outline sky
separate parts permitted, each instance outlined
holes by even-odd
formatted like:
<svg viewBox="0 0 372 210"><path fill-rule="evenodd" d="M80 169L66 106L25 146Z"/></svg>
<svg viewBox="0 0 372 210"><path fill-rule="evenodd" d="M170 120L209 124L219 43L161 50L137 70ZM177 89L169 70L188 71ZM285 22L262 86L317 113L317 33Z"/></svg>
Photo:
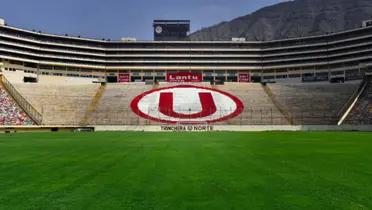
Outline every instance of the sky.
<svg viewBox="0 0 372 210"><path fill-rule="evenodd" d="M79 35L83 37L118 40L122 37L133 37L139 40L153 40L152 25L153 19L187 19L191 20L191 32L216 24L222 21L227 21L243 15L249 14L263 7L278 3L284 0L1 0L0 9L0 17L4 18L9 25L21 28L46 32L56 34L68 34L76 36Z"/></svg>

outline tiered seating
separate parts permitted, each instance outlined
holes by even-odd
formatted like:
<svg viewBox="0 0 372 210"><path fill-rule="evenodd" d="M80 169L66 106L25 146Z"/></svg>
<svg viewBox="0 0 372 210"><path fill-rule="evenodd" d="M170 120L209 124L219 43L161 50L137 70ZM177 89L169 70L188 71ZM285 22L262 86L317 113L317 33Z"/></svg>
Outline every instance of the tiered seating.
<svg viewBox="0 0 372 210"><path fill-rule="evenodd" d="M32 120L28 117L26 113L22 111L22 110L13 100L8 94L2 86L0 86L0 126L7 125L32 125L34 124Z"/></svg>
<svg viewBox="0 0 372 210"><path fill-rule="evenodd" d="M367 87L361 95L358 101L355 105L345 123L346 124L369 125L371 125L372 123L372 79L371 77L368 81Z"/></svg>
<svg viewBox="0 0 372 210"><path fill-rule="evenodd" d="M107 84L106 89L95 111L92 115L88 120L88 124L95 125L123 125L150 124L150 122L138 116L131 111L130 104L133 98L142 93L153 88L153 85L137 84Z"/></svg>
<svg viewBox="0 0 372 210"><path fill-rule="evenodd" d="M292 119L294 124L336 124L339 118L339 115L342 108L348 100L357 89L360 84L289 84L285 85L281 84L269 84L268 86L280 104L289 114Z"/></svg>
<svg viewBox="0 0 372 210"><path fill-rule="evenodd" d="M227 83L223 85L217 85L212 87L229 93L239 98L244 104L244 111L239 116L220 123L235 125L276 125L299 124L336 124L342 108L360 84L269 84L265 86L255 83L251 84L237 83ZM54 125L77 125L81 124L96 125L155 125L162 124L137 116L130 108L131 101L137 96L144 92L152 89L178 85L172 84L149 85L132 83L128 84L109 84L98 92L100 84L73 85L69 84L63 85L14 83L14 87L43 115L43 124ZM211 87L210 83L193 84L197 86ZM370 103L366 101L368 105L366 109L370 109Z"/></svg>
<svg viewBox="0 0 372 210"><path fill-rule="evenodd" d="M273 103L269 96L266 93L262 85L257 83L226 83L225 85L221 85L215 86L216 88L232 94L238 97L243 103L245 107L244 112L239 116L227 122L228 124L245 125L280 125L289 123L283 115Z"/></svg>
<svg viewBox="0 0 372 210"><path fill-rule="evenodd" d="M63 85L37 84L29 84L19 83L14 85L19 92L42 114L43 118L42 124L53 125L78 125L85 115L86 111L99 87L99 84L79 85Z"/></svg>
<svg viewBox="0 0 372 210"><path fill-rule="evenodd" d="M87 124L96 125L156 125L161 123L156 122L141 118L131 111L130 104L133 98L142 93L153 88L153 85L135 84L107 84L106 89L95 111L92 115ZM245 105L245 110L239 117L232 119L227 122L220 122L223 124L251 124L255 125L278 124L288 124L288 122L272 102L265 92L261 84L233 84L229 85L223 85L213 87L230 93L240 98ZM157 88L168 87L178 85L176 84L166 84L164 83L157 86ZM205 87L212 87L208 82L204 84L192 84L195 85Z"/></svg>

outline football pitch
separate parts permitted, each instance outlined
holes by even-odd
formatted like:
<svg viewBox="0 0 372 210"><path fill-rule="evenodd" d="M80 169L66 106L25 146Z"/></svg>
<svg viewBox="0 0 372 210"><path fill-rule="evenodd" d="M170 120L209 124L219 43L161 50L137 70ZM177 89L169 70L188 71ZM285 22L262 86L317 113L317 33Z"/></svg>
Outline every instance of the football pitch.
<svg viewBox="0 0 372 210"><path fill-rule="evenodd" d="M94 133L29 133L0 135L0 209L173 209L300 209L372 209L372 133L320 132L274 132L240 133L221 132L209 133L158 133L124 132L98 132Z"/></svg>

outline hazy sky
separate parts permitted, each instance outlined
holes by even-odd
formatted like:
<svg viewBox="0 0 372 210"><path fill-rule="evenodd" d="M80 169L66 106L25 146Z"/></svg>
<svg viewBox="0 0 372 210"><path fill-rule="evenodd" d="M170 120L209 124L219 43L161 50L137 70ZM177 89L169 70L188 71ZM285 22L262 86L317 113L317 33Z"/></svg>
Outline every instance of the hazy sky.
<svg viewBox="0 0 372 210"><path fill-rule="evenodd" d="M284 0L1 0L0 9L0 16L6 20L9 25L15 26L28 29L33 29L51 33L63 34L80 35L85 37L119 39L122 37L135 37L140 40L152 40L152 23L153 19L191 19L192 31L241 16L248 14L262 7L274 4Z"/></svg>

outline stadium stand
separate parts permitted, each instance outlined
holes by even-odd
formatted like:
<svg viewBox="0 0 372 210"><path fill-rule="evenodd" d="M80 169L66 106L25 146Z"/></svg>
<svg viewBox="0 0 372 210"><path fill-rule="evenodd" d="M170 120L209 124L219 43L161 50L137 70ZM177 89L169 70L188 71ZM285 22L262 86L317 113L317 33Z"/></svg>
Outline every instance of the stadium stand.
<svg viewBox="0 0 372 210"><path fill-rule="evenodd" d="M363 92L360 96L357 102L350 113L345 123L346 124L364 125L368 125L372 124L372 77L370 77L366 79L367 85Z"/></svg>
<svg viewBox="0 0 372 210"><path fill-rule="evenodd" d="M343 106L357 89L359 87L359 83L342 84L323 84L316 83L312 84L267 84L268 87L277 100L279 105L285 112L292 123L297 125L322 124L336 124L339 118L339 114Z"/></svg>
<svg viewBox="0 0 372 210"><path fill-rule="evenodd" d="M94 125L139 125L150 124L149 120L141 119L130 110L129 105L132 99L138 95L144 92L153 88L154 86L150 85L131 83L133 84L106 84L105 92L103 94L100 101L97 105L95 110L87 120L87 124Z"/></svg>
<svg viewBox="0 0 372 210"><path fill-rule="evenodd" d="M359 86L359 83L337 84L269 84L265 85L258 83L225 83L225 85L212 85L205 83L199 83L204 87L215 88L229 93L239 98L244 104L244 111L238 116L218 124L245 125L285 125L336 124L339 118L340 111ZM113 84L102 85L98 84L63 85L15 83L14 85L17 89L43 116L43 124L48 125L157 125L162 124L137 116L130 108L130 103L136 96L154 88L169 87L177 84L147 85L143 83Z"/></svg>
<svg viewBox="0 0 372 210"><path fill-rule="evenodd" d="M99 87L99 84L77 85L61 85L39 84L25 84L19 83L14 85L19 92L42 114L43 118L42 124L49 125L79 125L83 119L90 104Z"/></svg>
<svg viewBox="0 0 372 210"><path fill-rule="evenodd" d="M6 91L3 86L0 85L0 125L32 125L34 124L30 117L28 117L26 113L22 111L22 110L15 102L11 97Z"/></svg>
<svg viewBox="0 0 372 210"><path fill-rule="evenodd" d="M139 117L132 112L129 108L129 104L134 97L154 87L150 85L138 84L107 84L106 89L96 110L88 121L88 124L93 125L156 125L161 123L151 121ZM288 124L288 122L271 101L264 91L261 84L231 84L227 85L215 86L213 87L230 93L241 99L244 104L248 104L241 116L222 123L229 124L252 124L256 125L279 124ZM169 84L163 83L156 87L167 87L174 86L177 84ZM211 85L207 83L201 83L196 86L211 87Z"/></svg>
<svg viewBox="0 0 372 210"><path fill-rule="evenodd" d="M245 108L242 114L236 118L232 119L227 122L229 124L233 124L264 125L276 125L289 124L288 120L285 117L275 105L270 98L265 92L264 88L261 84L257 83L227 83L224 85L219 85L215 86L216 88L230 93L236 96L241 99L245 106Z"/></svg>

